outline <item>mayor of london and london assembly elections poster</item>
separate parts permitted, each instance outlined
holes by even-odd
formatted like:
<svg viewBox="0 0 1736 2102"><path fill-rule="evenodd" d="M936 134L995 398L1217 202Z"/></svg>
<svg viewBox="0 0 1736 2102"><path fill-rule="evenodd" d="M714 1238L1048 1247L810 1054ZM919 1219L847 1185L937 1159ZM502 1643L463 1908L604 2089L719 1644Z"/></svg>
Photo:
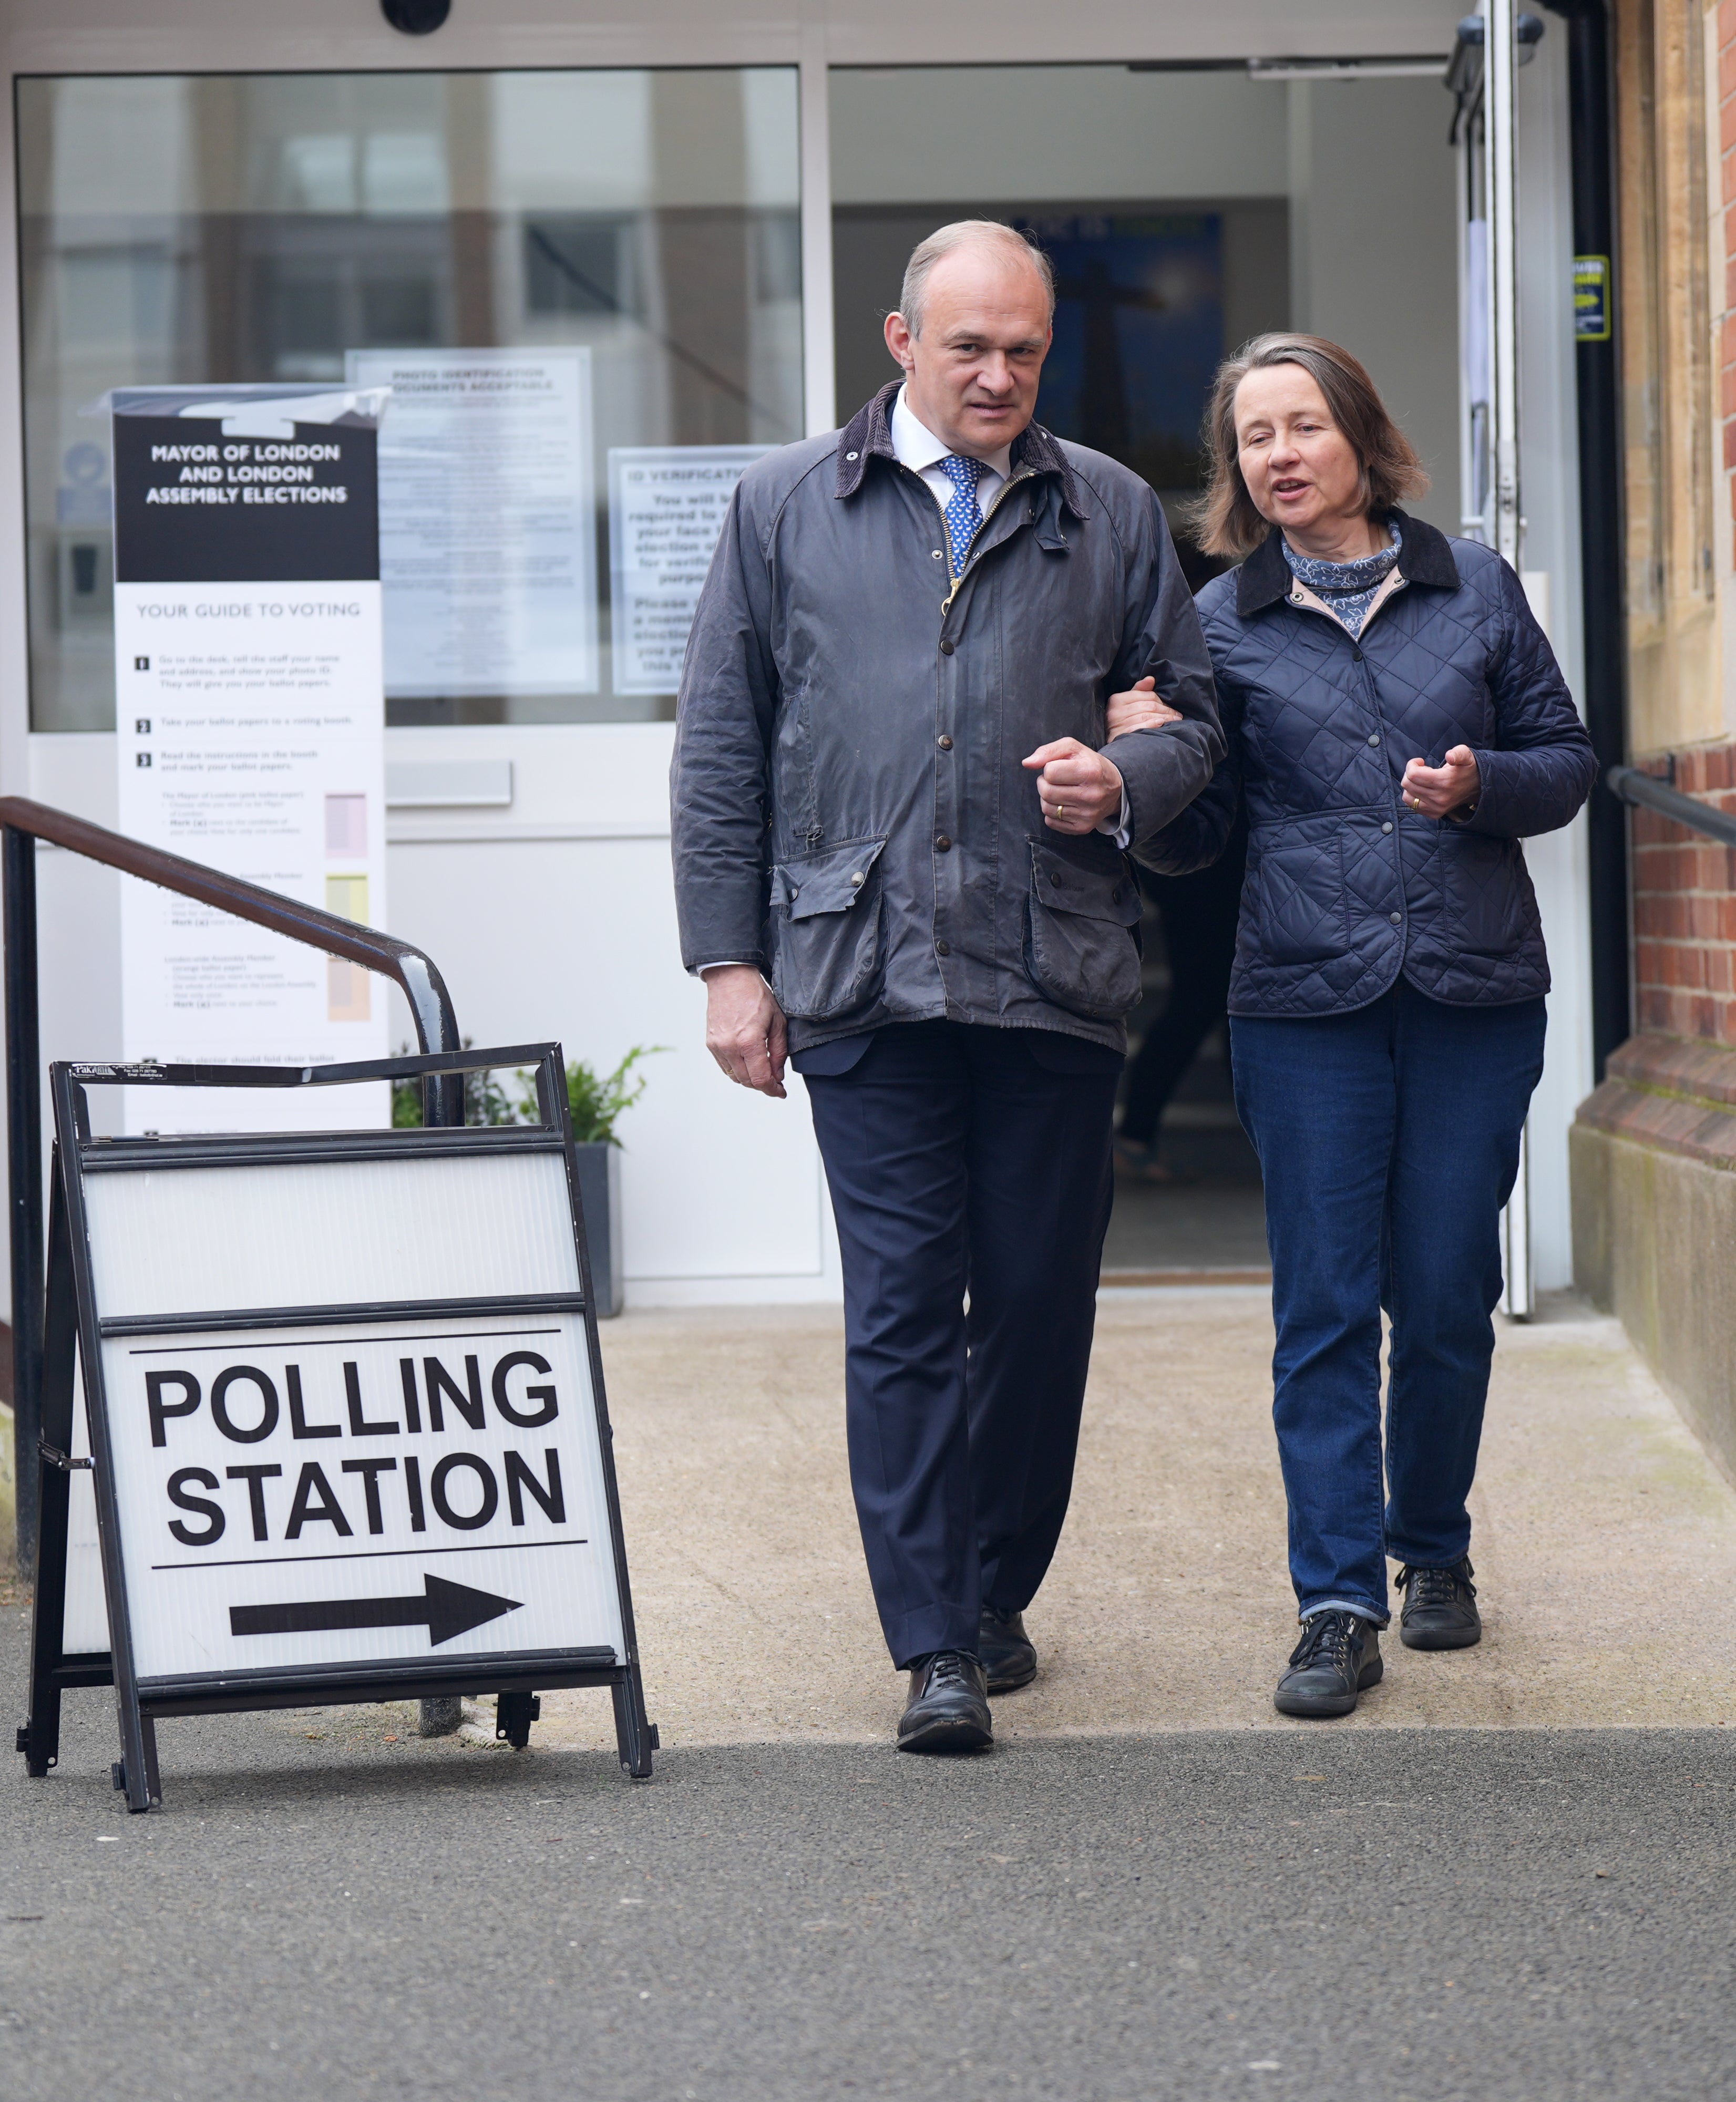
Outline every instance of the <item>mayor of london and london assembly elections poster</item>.
<svg viewBox="0 0 1736 2102"><path fill-rule="evenodd" d="M115 508L115 633L120 830L133 837L369 925L384 922L384 724L377 446L384 391L256 386L129 388L113 394ZM386 986L362 968L133 879L122 880L123 1052L127 1060L249 1064L317 1064L387 1055ZM127 1129L240 1129L385 1123L384 1087L193 1096L128 1089Z"/></svg>

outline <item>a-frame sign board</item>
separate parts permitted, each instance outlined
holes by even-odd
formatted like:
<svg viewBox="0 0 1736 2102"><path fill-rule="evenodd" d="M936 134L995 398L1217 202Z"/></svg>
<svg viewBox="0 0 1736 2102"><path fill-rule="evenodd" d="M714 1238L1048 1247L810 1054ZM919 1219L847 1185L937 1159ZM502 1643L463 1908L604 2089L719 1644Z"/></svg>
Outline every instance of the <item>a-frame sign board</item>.
<svg viewBox="0 0 1736 2102"><path fill-rule="evenodd" d="M647 1777L656 1734L646 1718L561 1049L544 1044L301 1070L58 1064L51 1068L56 1139L49 1238L38 1547L30 1715L18 1739L33 1776L55 1765L64 1688L113 1683L122 1750L114 1776L135 1812L161 1800L154 1723L175 1714L496 1692L500 1736L525 1744L540 1687L610 1687L623 1767ZM524 1126L180 1137L93 1138L86 1093L91 1086L302 1087L535 1066L539 1122ZM92 1483L102 1587L82 1574L74 1481Z"/></svg>

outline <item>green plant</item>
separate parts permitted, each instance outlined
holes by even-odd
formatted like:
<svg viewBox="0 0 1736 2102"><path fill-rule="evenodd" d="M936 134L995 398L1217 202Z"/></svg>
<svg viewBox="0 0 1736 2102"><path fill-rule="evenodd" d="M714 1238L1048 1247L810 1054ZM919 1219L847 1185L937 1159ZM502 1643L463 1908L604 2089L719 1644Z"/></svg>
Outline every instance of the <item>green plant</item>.
<svg viewBox="0 0 1736 2102"><path fill-rule="evenodd" d="M610 1074L601 1075L584 1060L571 1060L566 1068L569 1111L575 1142L620 1145L615 1129L619 1119L642 1098L647 1078L633 1071L642 1059L666 1051L669 1046L633 1046ZM491 1072L467 1075L464 1084L465 1124L496 1126L538 1121L535 1074L520 1068L513 1076L517 1089L512 1093ZM424 1124L422 1083L417 1080L395 1080L392 1088L392 1124L396 1129L417 1129ZM400 1055L408 1055L408 1045L402 1048Z"/></svg>
<svg viewBox="0 0 1736 2102"><path fill-rule="evenodd" d="M530 1090L528 1115L524 1103L514 1099L491 1071L469 1073L464 1076L464 1123L468 1126L500 1126L533 1120L535 1115L534 1081ZM420 1129L424 1124L423 1081L414 1079L395 1080L392 1084L392 1124L394 1129ZM410 1056L408 1044L400 1047L400 1056ZM463 1048L470 1049L474 1040L465 1037Z"/></svg>
<svg viewBox="0 0 1736 2102"><path fill-rule="evenodd" d="M615 1127L620 1116L639 1100L647 1084L646 1076L633 1071L642 1058L668 1050L669 1046L639 1046L631 1048L611 1073L601 1077L591 1066L581 1060L569 1061L566 1070L569 1109L575 1142L602 1142L619 1146ZM535 1082L526 1075L528 1114L535 1115Z"/></svg>
<svg viewBox="0 0 1736 2102"><path fill-rule="evenodd" d="M415 1080L397 1080L391 1083L391 1123L393 1129L419 1129L424 1123L423 1092L421 1081ZM409 1047L401 1046L397 1056L409 1056Z"/></svg>

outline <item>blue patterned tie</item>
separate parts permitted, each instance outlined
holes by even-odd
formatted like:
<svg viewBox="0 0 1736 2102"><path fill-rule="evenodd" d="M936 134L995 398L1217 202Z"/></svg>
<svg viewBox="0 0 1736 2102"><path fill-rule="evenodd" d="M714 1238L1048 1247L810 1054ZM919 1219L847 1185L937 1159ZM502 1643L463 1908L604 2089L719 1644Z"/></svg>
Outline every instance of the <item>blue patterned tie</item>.
<svg viewBox="0 0 1736 2102"><path fill-rule="evenodd" d="M950 551L950 570L954 579L961 574L972 541L983 521L977 496L977 484L984 469L982 462L966 456L948 454L937 463L953 486L953 495L943 508Z"/></svg>

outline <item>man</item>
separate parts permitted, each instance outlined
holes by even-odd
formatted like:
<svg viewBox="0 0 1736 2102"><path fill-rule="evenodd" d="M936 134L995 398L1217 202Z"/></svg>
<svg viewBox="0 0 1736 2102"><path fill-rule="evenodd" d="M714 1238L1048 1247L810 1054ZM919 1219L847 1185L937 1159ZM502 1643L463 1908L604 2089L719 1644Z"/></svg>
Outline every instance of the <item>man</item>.
<svg viewBox="0 0 1736 2102"><path fill-rule="evenodd" d="M1145 484L1103 455L1058 441L1032 420L1054 304L1047 261L1007 227L976 220L940 228L913 251L886 339L903 373L838 432L768 455L744 477L716 552L688 644L672 775L673 849L684 962L708 982L708 1047L733 1080L779 1098L787 1055L806 1081L841 1239L846 1298L847 1428L853 1485L872 1586L895 1666L911 1674L898 1742L910 1751L975 1750L992 1742L988 1696L1028 1683L1037 1663L1021 1618L1053 1556L1069 1495L1112 1188L1111 1120L1129 1009L1139 995L1139 894L1121 850L1159 831L1207 783L1223 748L1207 653L1159 505ZM1139 681L1165 696L1175 714L1101 751L1108 696Z"/></svg>

